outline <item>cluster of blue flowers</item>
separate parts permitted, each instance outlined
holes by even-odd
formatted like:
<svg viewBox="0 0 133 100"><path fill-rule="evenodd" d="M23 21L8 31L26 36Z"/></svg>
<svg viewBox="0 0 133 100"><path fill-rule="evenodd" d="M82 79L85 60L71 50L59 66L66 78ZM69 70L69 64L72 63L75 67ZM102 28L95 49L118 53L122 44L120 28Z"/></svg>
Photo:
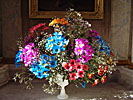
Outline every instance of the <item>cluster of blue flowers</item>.
<svg viewBox="0 0 133 100"><path fill-rule="evenodd" d="M45 77L46 79L49 75L50 68L49 70L48 66L49 67L55 68L57 64L57 61L55 60L55 56L49 56L45 54L43 54L42 56L41 54L40 61L35 62L37 63L32 64L30 69L29 69L32 73L36 75L36 77L41 79Z"/></svg>
<svg viewBox="0 0 133 100"><path fill-rule="evenodd" d="M110 48L106 43L101 37L102 36L95 36L96 40L97 38L97 42L100 46L99 52L100 50L100 52L104 52L108 55L110 55Z"/></svg>
<svg viewBox="0 0 133 100"><path fill-rule="evenodd" d="M70 40L66 40L63 36L62 33L58 32L60 33L57 32L54 32L53 35L55 35L47 38L47 43L45 44L46 50L52 50L52 54L59 54L61 52L65 51L65 46L68 45L69 41Z"/></svg>

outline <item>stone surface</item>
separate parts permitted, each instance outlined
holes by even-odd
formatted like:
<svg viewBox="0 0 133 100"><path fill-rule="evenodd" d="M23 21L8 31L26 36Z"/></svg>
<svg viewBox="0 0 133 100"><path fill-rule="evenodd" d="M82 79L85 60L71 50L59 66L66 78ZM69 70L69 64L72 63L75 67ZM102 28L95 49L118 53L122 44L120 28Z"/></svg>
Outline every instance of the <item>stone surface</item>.
<svg viewBox="0 0 133 100"><path fill-rule="evenodd" d="M132 89L133 89L133 70L128 68L128 66L119 66L117 69L119 70L119 74L118 83L122 84L123 85L127 86L127 88Z"/></svg>
<svg viewBox="0 0 133 100"><path fill-rule="evenodd" d="M112 0L111 3L111 27L110 31L111 30L110 34L111 48L113 48L117 53L120 60L126 60L128 59L129 45L129 36L130 32L131 18L131 0Z"/></svg>
<svg viewBox="0 0 133 100"><path fill-rule="evenodd" d="M0 65L0 86L1 86L7 83L9 79L8 66L9 65Z"/></svg>
<svg viewBox="0 0 133 100"><path fill-rule="evenodd" d="M93 87L91 85L87 85L86 88L81 87L77 88L73 85L75 84L71 84L66 87L66 93L68 94L69 98L66 100L126 100L124 99L129 100L133 99L133 97L131 97L133 93L133 91L129 90L125 87L122 86L117 83L108 82L103 85L101 84L97 85L99 86ZM0 87L0 100L57 100L57 97L55 97L59 94L59 90L56 94L52 95L44 93L41 87L44 84L41 82L33 82L34 88L30 90L26 90L24 85L22 84L11 82L10 83L2 87Z"/></svg>

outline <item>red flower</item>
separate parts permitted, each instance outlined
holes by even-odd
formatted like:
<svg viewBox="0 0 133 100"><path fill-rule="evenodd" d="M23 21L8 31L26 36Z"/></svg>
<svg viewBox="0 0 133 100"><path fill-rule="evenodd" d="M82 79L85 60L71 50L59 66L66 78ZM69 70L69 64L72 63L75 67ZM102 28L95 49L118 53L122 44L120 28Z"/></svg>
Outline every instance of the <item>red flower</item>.
<svg viewBox="0 0 133 100"><path fill-rule="evenodd" d="M114 55L112 51L111 50L110 53L113 57Z"/></svg>
<svg viewBox="0 0 133 100"><path fill-rule="evenodd" d="M101 78L101 82L104 83L108 80L107 79L105 75Z"/></svg>
<svg viewBox="0 0 133 100"><path fill-rule="evenodd" d="M82 65L83 69L86 71L88 71L88 69L87 65Z"/></svg>
<svg viewBox="0 0 133 100"><path fill-rule="evenodd" d="M93 82L97 85L99 83L99 79L97 79Z"/></svg>
<svg viewBox="0 0 133 100"><path fill-rule="evenodd" d="M99 68L98 71L98 75L100 75L100 76L104 74L104 70L101 68Z"/></svg>
<svg viewBox="0 0 133 100"><path fill-rule="evenodd" d="M94 82L92 85L93 87L97 85L95 84Z"/></svg>
<svg viewBox="0 0 133 100"><path fill-rule="evenodd" d="M108 70L108 66L105 66L104 70Z"/></svg>
<svg viewBox="0 0 133 100"><path fill-rule="evenodd" d="M85 74L83 70L79 70L81 71L78 71L78 77L83 78Z"/></svg>
<svg viewBox="0 0 133 100"><path fill-rule="evenodd" d="M68 64L65 64L64 67L67 71L72 71L73 69L73 67Z"/></svg>
<svg viewBox="0 0 133 100"><path fill-rule="evenodd" d="M77 72L78 70L82 70L82 66L81 63L80 63L76 64L75 70L76 68Z"/></svg>
<svg viewBox="0 0 133 100"><path fill-rule="evenodd" d="M69 75L69 79L72 80L76 80L76 73L70 73Z"/></svg>
<svg viewBox="0 0 133 100"><path fill-rule="evenodd" d="M74 67L76 64L76 63L75 59L71 59L69 63L70 65Z"/></svg>
<svg viewBox="0 0 133 100"><path fill-rule="evenodd" d="M41 23L39 24L38 24L34 26L31 28L30 27L31 36L34 32L34 31L43 26L42 32L43 31L47 29L49 28L47 27L45 27L45 23Z"/></svg>
<svg viewBox="0 0 133 100"><path fill-rule="evenodd" d="M93 78L94 74L90 73L88 73L88 78L91 79Z"/></svg>

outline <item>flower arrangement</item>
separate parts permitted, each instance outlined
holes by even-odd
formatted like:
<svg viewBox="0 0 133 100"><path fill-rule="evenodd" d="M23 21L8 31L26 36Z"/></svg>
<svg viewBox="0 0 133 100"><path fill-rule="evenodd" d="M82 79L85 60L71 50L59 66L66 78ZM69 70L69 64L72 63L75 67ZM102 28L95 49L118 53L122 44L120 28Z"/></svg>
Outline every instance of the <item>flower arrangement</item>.
<svg viewBox="0 0 133 100"><path fill-rule="evenodd" d="M69 82L74 82L76 86L81 85L85 88L88 82L89 83L93 85L91 86L95 86L99 83L105 83L109 73L110 75L115 68L116 62L114 59L114 55L111 50L109 46L101 37L98 32L95 31L90 28L90 24L82 18L81 13L77 12L72 9L70 9L66 14L64 18L54 18L49 24L47 28L45 23L41 23L37 25L30 28L30 32L28 33L24 39L24 41L19 41L19 50L17 54L16 55L15 61L16 67L21 66L25 67L25 71L21 73L16 73L14 80L16 81L18 77L20 83L25 82L23 83L27 84L27 88L31 88L32 86L31 81L35 78L49 80L49 86L45 84L44 85L43 87L45 92L49 93L53 93L57 88L53 85L56 85L54 80L56 80L56 75L59 74L63 76L63 80L69 80ZM52 34L48 34L48 33L49 27L52 27L54 32Z"/></svg>

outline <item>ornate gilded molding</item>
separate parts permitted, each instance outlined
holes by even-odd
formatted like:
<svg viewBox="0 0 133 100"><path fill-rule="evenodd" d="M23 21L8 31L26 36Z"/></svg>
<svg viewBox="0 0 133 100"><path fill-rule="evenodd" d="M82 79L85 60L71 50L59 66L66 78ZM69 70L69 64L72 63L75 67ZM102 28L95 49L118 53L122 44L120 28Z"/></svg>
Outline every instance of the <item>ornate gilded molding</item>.
<svg viewBox="0 0 133 100"><path fill-rule="evenodd" d="M65 15L65 11L49 11L51 12L47 11L38 11L38 0L29 0L29 18L51 18L56 16L59 17L57 16L63 17ZM104 13L104 8L103 10L104 6L104 0L95 0L95 11L93 12L81 12L81 13L83 17L83 18L88 19L103 19Z"/></svg>

